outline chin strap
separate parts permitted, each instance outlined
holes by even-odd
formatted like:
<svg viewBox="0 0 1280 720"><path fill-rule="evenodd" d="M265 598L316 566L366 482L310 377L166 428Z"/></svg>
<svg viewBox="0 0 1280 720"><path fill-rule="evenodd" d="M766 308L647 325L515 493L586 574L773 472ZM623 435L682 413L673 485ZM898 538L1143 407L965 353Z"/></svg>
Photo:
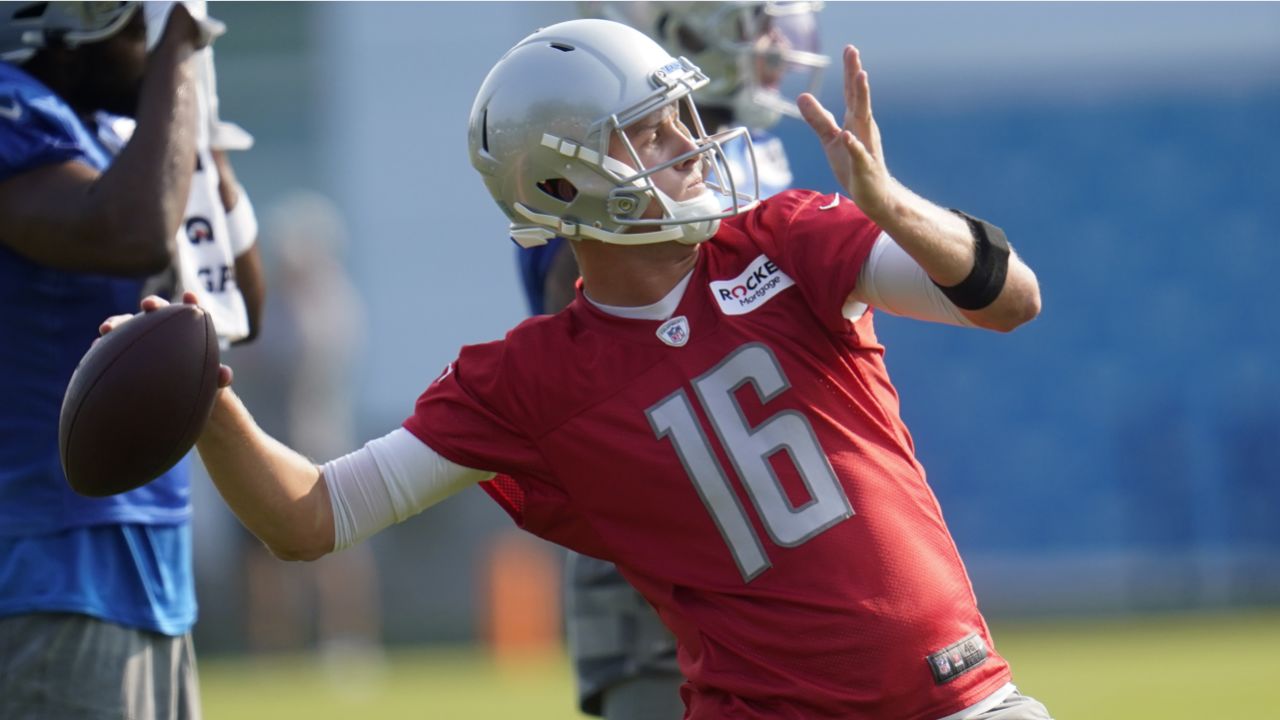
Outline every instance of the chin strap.
<svg viewBox="0 0 1280 720"><path fill-rule="evenodd" d="M719 219L685 222L679 222L686 218L697 218L720 213L722 209L714 193L708 189L693 199L681 201L674 200L655 186L653 190L665 210L668 217L675 223L663 225L663 229L678 229L681 233L681 237L677 238L679 242L692 245L702 242L713 236L719 227Z"/></svg>
<svg viewBox="0 0 1280 720"><path fill-rule="evenodd" d="M651 232L619 233L588 225L566 221L554 215L540 213L517 201L513 206L517 213L529 220L534 226L511 224L510 235L519 246L527 248L543 245L556 236L572 239L592 239L619 245L641 245L683 240L685 234L683 226L671 226Z"/></svg>

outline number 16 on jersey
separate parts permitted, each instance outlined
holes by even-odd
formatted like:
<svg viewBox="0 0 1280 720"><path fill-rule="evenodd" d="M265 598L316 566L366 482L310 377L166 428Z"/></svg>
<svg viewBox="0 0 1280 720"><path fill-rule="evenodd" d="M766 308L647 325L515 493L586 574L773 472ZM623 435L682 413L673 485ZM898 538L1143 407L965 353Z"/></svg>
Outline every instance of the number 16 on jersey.
<svg viewBox="0 0 1280 720"><path fill-rule="evenodd" d="M750 343L733 350L721 363L691 382L698 399L773 543L785 547L796 547L855 514L808 419L796 410L781 411L752 428L733 395L742 385L751 383L762 403L768 403L791 387L774 353L764 344ZM645 413L658 439L669 438L683 466L728 545L745 582L749 582L772 564L698 421L689 395L683 388L648 409ZM810 500L794 507L769 461L772 454L786 450L807 490Z"/></svg>

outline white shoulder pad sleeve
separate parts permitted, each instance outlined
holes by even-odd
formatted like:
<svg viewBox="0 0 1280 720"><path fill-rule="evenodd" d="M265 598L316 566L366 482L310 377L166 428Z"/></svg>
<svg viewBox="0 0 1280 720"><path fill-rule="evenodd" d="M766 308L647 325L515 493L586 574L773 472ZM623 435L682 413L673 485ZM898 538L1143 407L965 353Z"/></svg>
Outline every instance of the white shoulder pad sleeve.
<svg viewBox="0 0 1280 720"><path fill-rule="evenodd" d="M973 323L960 312L941 291L917 262L886 233L880 234L858 276L856 287L849 297L844 307L844 315L851 320L858 319L868 304L892 314L921 320L974 328Z"/></svg>
<svg viewBox="0 0 1280 720"><path fill-rule="evenodd" d="M494 473L467 468L447 460L404 428L399 428L386 435L368 442L363 448L322 465L322 475L329 490L335 525L335 551L345 549L395 523L401 522L470 485L492 478Z"/></svg>

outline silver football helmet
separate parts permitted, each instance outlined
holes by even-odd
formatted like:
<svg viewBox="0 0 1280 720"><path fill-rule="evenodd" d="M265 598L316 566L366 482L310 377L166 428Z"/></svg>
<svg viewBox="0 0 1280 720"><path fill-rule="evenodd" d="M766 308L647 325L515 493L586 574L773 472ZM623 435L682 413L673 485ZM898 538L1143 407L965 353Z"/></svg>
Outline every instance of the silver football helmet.
<svg viewBox="0 0 1280 720"><path fill-rule="evenodd" d="M692 99L692 92L708 83L708 77L687 60L674 58L644 34L626 25L595 18L558 23L526 37L500 59L483 83L471 110L468 137L471 162L511 223L511 236L525 248L543 244L555 236L630 245L672 241L694 244L713 236L721 219L740 213L755 203L760 196L749 135L743 128L708 136ZM645 168L624 129L673 103L696 148L658 166ZM696 199L677 201L660 190L652 180L653 174L693 157L700 158L706 190ZM730 174L724 145L744 141L749 162L741 178ZM612 139L618 138L630 157L626 162L608 155ZM659 218L642 217L654 203L661 211Z"/></svg>
<svg viewBox="0 0 1280 720"><path fill-rule="evenodd" d="M673 55L687 57L707 74L712 81L696 95L701 106L721 108L732 114L733 122L757 129L771 128L784 115L800 117L796 100L802 92L816 93L829 58L819 53L816 13L822 9L823 1L794 1L668 2L580 2L583 16L605 18L628 24L655 39Z"/></svg>
<svg viewBox="0 0 1280 720"><path fill-rule="evenodd" d="M119 32L130 20L141 4L137 2L89 1L84 2L57 1L53 2L0 2L0 60L16 63L26 62L39 49L53 45L71 47L103 40Z"/></svg>

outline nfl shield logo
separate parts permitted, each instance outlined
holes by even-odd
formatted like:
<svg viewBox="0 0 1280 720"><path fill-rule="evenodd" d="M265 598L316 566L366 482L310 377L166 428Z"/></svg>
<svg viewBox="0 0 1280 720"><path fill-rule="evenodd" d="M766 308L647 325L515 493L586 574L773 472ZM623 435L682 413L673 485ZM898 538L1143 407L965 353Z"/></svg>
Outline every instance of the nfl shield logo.
<svg viewBox="0 0 1280 720"><path fill-rule="evenodd" d="M934 658L934 661L937 667L939 676L945 676L951 671L951 665L946 656L945 655L941 655Z"/></svg>
<svg viewBox="0 0 1280 720"><path fill-rule="evenodd" d="M681 347L685 345L689 338L689 326L686 317L682 316L678 316L670 319L663 323L657 330L657 336L666 344L673 347Z"/></svg>

